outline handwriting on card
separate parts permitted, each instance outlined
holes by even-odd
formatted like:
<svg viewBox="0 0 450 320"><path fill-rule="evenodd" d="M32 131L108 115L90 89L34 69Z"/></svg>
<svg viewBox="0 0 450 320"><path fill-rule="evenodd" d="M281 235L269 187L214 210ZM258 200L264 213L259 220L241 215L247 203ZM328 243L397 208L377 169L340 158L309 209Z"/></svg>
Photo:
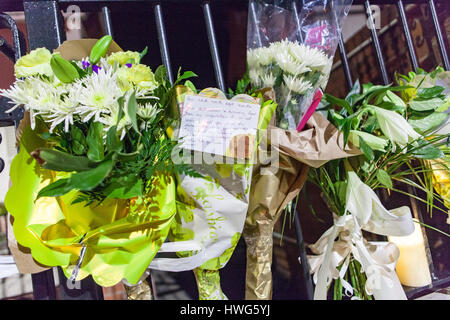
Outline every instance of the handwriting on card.
<svg viewBox="0 0 450 320"><path fill-rule="evenodd" d="M186 149L219 155L240 158L250 158L252 153L255 139L260 109L260 105L256 103L247 103L230 100L210 98L194 95L186 95L183 106L179 136L182 140L182 147Z"/></svg>

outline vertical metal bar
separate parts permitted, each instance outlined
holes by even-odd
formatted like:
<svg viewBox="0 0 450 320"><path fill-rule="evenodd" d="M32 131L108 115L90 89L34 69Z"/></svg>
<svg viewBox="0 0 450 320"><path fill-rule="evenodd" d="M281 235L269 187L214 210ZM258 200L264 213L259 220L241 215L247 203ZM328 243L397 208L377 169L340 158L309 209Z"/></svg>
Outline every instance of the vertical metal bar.
<svg viewBox="0 0 450 320"><path fill-rule="evenodd" d="M166 34L164 24L161 5L157 3L154 8L154 12L156 21L157 30L159 42L160 50L162 61L167 70L167 72L170 83L174 82L171 66L168 46Z"/></svg>
<svg viewBox="0 0 450 320"><path fill-rule="evenodd" d="M225 92L226 89L223 76L218 48L214 29L213 20L212 16L209 1L202 4L203 9L207 32L211 55L212 55L213 64L215 72L216 79L219 89Z"/></svg>
<svg viewBox="0 0 450 320"><path fill-rule="evenodd" d="M8 15L0 12L0 27L5 27L11 30L13 41L14 54L13 55L13 60L16 61L26 52L26 44L23 35L19 30L14 20ZM8 46L5 41L3 45Z"/></svg>
<svg viewBox="0 0 450 320"><path fill-rule="evenodd" d="M41 47L45 47L50 50L56 49L66 38L64 23L57 0L24 0L24 10L29 42L30 51L31 50Z"/></svg>
<svg viewBox="0 0 450 320"><path fill-rule="evenodd" d="M299 216L299 212L298 214L297 208L294 208L294 220L295 228L297 239L299 259L305 283L305 287L306 297L309 300L313 300L314 291L308 263L307 259L307 255L303 238L300 221Z"/></svg>
<svg viewBox="0 0 450 320"><path fill-rule="evenodd" d="M403 2L404 1L400 0L397 3L398 10L400 15L408 48L411 61L413 67L415 71L417 71L419 67L417 57L414 50L414 46L411 35L409 29L405 11L404 9Z"/></svg>
<svg viewBox="0 0 450 320"><path fill-rule="evenodd" d="M56 300L56 292L54 278L53 273L53 269L51 269L38 273L32 274L32 280L34 300Z"/></svg>
<svg viewBox="0 0 450 320"><path fill-rule="evenodd" d="M345 49L345 45L343 40L342 33L339 38L339 44L338 42L341 59L342 65L344 70L344 74L347 81L348 88L351 89L353 86L353 82L351 72L348 61L347 55Z"/></svg>
<svg viewBox="0 0 450 320"><path fill-rule="evenodd" d="M371 35L375 49L381 73L383 83L386 85L389 83L389 77L388 77L385 65L381 48L376 28L375 27L374 20L370 4L371 3L367 0L365 2L365 4L366 14L370 24Z"/></svg>
<svg viewBox="0 0 450 320"><path fill-rule="evenodd" d="M111 19L109 7L105 6L103 7L102 8L102 14L103 22L105 30L105 34L110 35L112 38L113 36L113 32Z"/></svg>
<svg viewBox="0 0 450 320"><path fill-rule="evenodd" d="M444 40L440 26L437 14L435 5L433 0L429 0L429 4L432 17L436 32L438 42L443 62L444 66L447 71L450 70L450 65L448 56L446 50L446 48Z"/></svg>

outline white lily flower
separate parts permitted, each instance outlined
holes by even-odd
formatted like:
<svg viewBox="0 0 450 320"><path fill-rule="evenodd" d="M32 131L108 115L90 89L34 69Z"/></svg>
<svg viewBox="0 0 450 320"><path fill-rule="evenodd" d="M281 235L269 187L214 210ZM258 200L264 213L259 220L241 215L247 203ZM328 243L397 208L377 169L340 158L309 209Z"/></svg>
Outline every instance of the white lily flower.
<svg viewBox="0 0 450 320"><path fill-rule="evenodd" d="M382 204L375 192L367 185L362 182L354 171L348 171L348 179L346 195L346 211L350 212L353 216L357 218L359 224L362 228L368 223L371 218L377 220L395 219L396 217L387 210Z"/></svg>
<svg viewBox="0 0 450 320"><path fill-rule="evenodd" d="M384 109L376 106L372 106L379 124L380 128L383 133L394 145L397 144L403 147L407 145L411 140L415 140L421 137L421 135L415 131L405 118L396 112Z"/></svg>

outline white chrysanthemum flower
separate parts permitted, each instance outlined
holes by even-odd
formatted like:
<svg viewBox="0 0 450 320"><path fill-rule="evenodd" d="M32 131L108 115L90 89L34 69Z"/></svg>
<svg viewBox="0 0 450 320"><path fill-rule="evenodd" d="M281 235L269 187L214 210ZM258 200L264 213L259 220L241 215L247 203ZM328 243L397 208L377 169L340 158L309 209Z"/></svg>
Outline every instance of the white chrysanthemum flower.
<svg viewBox="0 0 450 320"><path fill-rule="evenodd" d="M266 66L270 65L273 61L272 51L270 48L264 47L260 47L262 48L250 49L247 52L247 61L250 69L252 68L256 68L260 66Z"/></svg>
<svg viewBox="0 0 450 320"><path fill-rule="evenodd" d="M110 111L112 112L108 114L103 114L101 118L100 117L99 122L103 123L104 127L104 135L106 136L107 133L110 128L117 125L116 131L120 134L120 140L122 140L125 136L128 129L131 128L132 124L131 120L128 115L128 114L125 113L120 121L117 123L119 113L119 109L118 108Z"/></svg>
<svg viewBox="0 0 450 320"><path fill-rule="evenodd" d="M308 67L307 67L305 63L299 63L290 55L288 51L280 51L276 53L274 53L274 58L279 67L285 72L287 72L295 76L311 71L312 70Z"/></svg>
<svg viewBox="0 0 450 320"><path fill-rule="evenodd" d="M254 68L256 69L250 69L249 71L249 75L250 81L253 86L260 86L261 82L261 79L260 79L262 72L262 70L258 68Z"/></svg>
<svg viewBox="0 0 450 320"><path fill-rule="evenodd" d="M162 110L158 108L157 104L146 103L145 105L139 105L137 111L137 115L144 120L148 120L147 121L152 119Z"/></svg>
<svg viewBox="0 0 450 320"><path fill-rule="evenodd" d="M290 54L296 59L298 63L303 63L310 68L315 69L322 70L328 66L330 60L324 52L319 49L295 42L291 42L289 49Z"/></svg>
<svg viewBox="0 0 450 320"><path fill-rule="evenodd" d="M291 42L286 39L281 41L271 43L269 47L272 53L272 55L274 55L280 52L287 52L289 49L290 43Z"/></svg>
<svg viewBox="0 0 450 320"><path fill-rule="evenodd" d="M256 54L254 49L249 49L247 52L247 62L249 69L259 68L260 67L258 59L258 57Z"/></svg>
<svg viewBox="0 0 450 320"><path fill-rule="evenodd" d="M112 69L106 68L102 68L91 74L91 75L76 82L72 91L71 94L76 94L79 104L77 111L82 117L83 122L89 121L93 117L96 122L100 120L102 114L109 114L113 111L118 109L118 98L123 94L117 84L115 75Z"/></svg>
<svg viewBox="0 0 450 320"><path fill-rule="evenodd" d="M64 86L59 85L55 86L52 82L38 78L30 77L24 80L17 80L15 84L8 90L3 90L2 95L12 100L9 102L15 105L5 112L11 112L18 107L23 105L25 109L30 112L31 127L34 128L35 124L35 116L42 115L45 120L50 122L53 120L47 120L47 116L63 112L61 106L63 103L62 97L66 92Z"/></svg>
<svg viewBox="0 0 450 320"><path fill-rule="evenodd" d="M276 79L271 73L267 73L261 77L262 86L265 87L274 87Z"/></svg>
<svg viewBox="0 0 450 320"><path fill-rule="evenodd" d="M40 82L40 79L30 77L23 80L19 79L8 89L0 89L0 95L11 100L8 103L15 105L13 107L5 111L7 113L14 111L17 108L23 105L25 106L29 105L30 97L35 96L39 92L37 86L37 82Z"/></svg>
<svg viewBox="0 0 450 320"><path fill-rule="evenodd" d="M283 78L284 82L286 86L289 90L298 94L303 94L307 92L308 90L312 88L312 86L310 82L302 79L301 78L297 78L293 76L284 75Z"/></svg>
<svg viewBox="0 0 450 320"><path fill-rule="evenodd" d="M74 115L76 115L78 103L76 95L70 94L60 94L61 99L58 100L58 104L53 105L48 113L44 115L44 120L51 123L49 131L52 132L55 127L61 123L64 123L64 129L67 133L69 130L69 125L73 124L73 119ZM70 93L70 87L69 90Z"/></svg>

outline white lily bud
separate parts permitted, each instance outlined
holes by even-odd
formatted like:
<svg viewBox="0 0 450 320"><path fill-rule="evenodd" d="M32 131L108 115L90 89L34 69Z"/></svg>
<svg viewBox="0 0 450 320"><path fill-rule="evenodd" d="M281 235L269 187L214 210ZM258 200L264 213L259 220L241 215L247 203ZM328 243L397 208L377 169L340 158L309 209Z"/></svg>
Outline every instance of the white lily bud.
<svg viewBox="0 0 450 320"><path fill-rule="evenodd" d="M386 137L395 145L406 146L411 140L415 140L421 137L421 135L415 131L405 118L396 112L373 106L372 106L378 121L381 130Z"/></svg>
<svg viewBox="0 0 450 320"><path fill-rule="evenodd" d="M388 140L384 138L373 135L366 132L355 130L350 130L349 141L354 145L359 148L359 137L361 137L369 146L372 150L385 151L386 147L388 144Z"/></svg>

